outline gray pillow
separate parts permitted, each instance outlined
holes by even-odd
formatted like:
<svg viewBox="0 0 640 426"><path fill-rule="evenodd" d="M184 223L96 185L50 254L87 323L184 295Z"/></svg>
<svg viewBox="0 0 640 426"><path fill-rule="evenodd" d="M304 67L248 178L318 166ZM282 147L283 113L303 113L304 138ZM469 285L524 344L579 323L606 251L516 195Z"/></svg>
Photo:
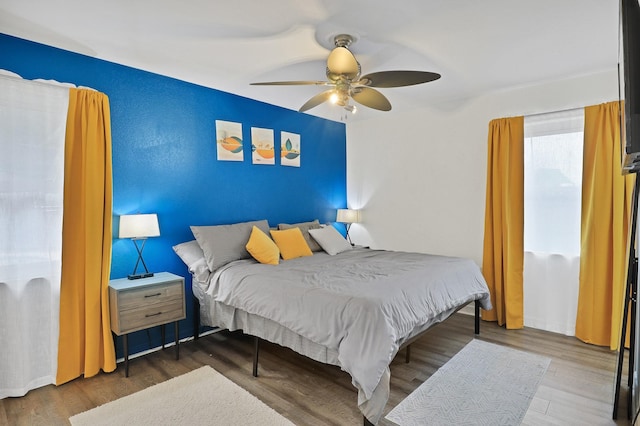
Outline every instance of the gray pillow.
<svg viewBox="0 0 640 426"><path fill-rule="evenodd" d="M260 220L226 225L206 226L191 226L191 229L199 245L204 253L207 265L212 272L225 265L233 261L241 259L250 258L251 256L245 247L254 225L269 235L269 226L267 220Z"/></svg>
<svg viewBox="0 0 640 426"><path fill-rule="evenodd" d="M188 242L183 243L173 246L173 249L176 253L187 266L189 271L197 281L204 282L208 280L210 273L203 251L196 240L193 240Z"/></svg>
<svg viewBox="0 0 640 426"><path fill-rule="evenodd" d="M322 248L326 252L330 255L335 255L344 251L352 249L351 244L332 226L330 225L319 229L310 229L309 232Z"/></svg>
<svg viewBox="0 0 640 426"><path fill-rule="evenodd" d="M316 220L308 222L304 222L291 224L286 224L282 223L278 225L278 230L284 230L294 228L299 228L303 234L304 238L312 252L322 251L322 249L309 233L309 229L319 229L320 227L319 220Z"/></svg>

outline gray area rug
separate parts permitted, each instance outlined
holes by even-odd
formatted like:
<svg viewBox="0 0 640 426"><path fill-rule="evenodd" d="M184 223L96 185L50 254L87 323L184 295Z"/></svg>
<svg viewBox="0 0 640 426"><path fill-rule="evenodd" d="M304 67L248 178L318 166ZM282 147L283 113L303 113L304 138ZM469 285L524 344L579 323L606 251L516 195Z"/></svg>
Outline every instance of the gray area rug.
<svg viewBox="0 0 640 426"><path fill-rule="evenodd" d="M521 424L540 382L550 363L549 358L477 340L473 340L387 415L386 419L402 426L433 425L501 425L508 426Z"/></svg>
<svg viewBox="0 0 640 426"><path fill-rule="evenodd" d="M292 426L294 424L266 405L257 398L208 366L205 366L138 392L74 416L69 419L73 426L126 425L245 425Z"/></svg>

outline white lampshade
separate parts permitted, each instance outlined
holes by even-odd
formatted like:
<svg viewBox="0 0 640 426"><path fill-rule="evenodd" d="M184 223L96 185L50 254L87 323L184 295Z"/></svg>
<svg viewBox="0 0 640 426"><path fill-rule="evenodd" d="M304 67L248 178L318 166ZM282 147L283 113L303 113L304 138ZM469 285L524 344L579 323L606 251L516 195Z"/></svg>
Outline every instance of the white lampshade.
<svg viewBox="0 0 640 426"><path fill-rule="evenodd" d="M343 223L360 223L360 210L348 209L338 209L337 211L336 222Z"/></svg>
<svg viewBox="0 0 640 426"><path fill-rule="evenodd" d="M119 238L143 238L160 236L159 226L157 216L156 214L134 214L132 215L121 215L119 223Z"/></svg>

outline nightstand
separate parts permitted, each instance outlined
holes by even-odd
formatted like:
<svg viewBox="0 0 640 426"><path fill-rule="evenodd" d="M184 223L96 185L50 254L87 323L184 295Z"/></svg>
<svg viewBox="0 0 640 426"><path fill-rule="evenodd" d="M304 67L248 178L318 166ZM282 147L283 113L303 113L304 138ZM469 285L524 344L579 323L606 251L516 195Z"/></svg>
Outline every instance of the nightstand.
<svg viewBox="0 0 640 426"><path fill-rule="evenodd" d="M109 294L111 325L112 333L123 337L125 367L125 376L128 377L128 333L157 326L162 326L162 346L164 350L164 325L171 322L175 322L175 347L176 359L179 359L179 328L178 321L186 318L184 278L167 272L160 272L151 277L132 280L126 278L111 280L109 284Z"/></svg>

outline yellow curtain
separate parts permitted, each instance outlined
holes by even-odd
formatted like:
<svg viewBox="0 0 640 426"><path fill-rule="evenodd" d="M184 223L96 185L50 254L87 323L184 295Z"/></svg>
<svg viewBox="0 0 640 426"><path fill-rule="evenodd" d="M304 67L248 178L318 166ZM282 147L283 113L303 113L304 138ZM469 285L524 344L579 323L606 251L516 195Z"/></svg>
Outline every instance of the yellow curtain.
<svg viewBox="0 0 640 426"><path fill-rule="evenodd" d="M524 249L523 245L524 219L524 117L493 119L489 124L486 197L483 257L483 273L489 287L493 309L489 311L483 311L482 318L491 321L496 321L510 329L523 328L523 265Z"/></svg>
<svg viewBox="0 0 640 426"><path fill-rule="evenodd" d="M609 347L613 350L618 349L626 280L628 241L633 190L636 175L621 175L620 125L619 120L619 102L611 102L585 108L584 152L583 169L580 271L579 298L576 325L576 336L585 342Z"/></svg>
<svg viewBox="0 0 640 426"><path fill-rule="evenodd" d="M60 322L58 364L56 383L61 384L83 375L87 378L98 373L100 369L109 372L116 368L114 346L110 329L108 290L111 254L112 216L112 171L109 97L102 93L83 89L70 89L70 94L65 145L64 210L63 225L62 270L60 296Z"/></svg>

